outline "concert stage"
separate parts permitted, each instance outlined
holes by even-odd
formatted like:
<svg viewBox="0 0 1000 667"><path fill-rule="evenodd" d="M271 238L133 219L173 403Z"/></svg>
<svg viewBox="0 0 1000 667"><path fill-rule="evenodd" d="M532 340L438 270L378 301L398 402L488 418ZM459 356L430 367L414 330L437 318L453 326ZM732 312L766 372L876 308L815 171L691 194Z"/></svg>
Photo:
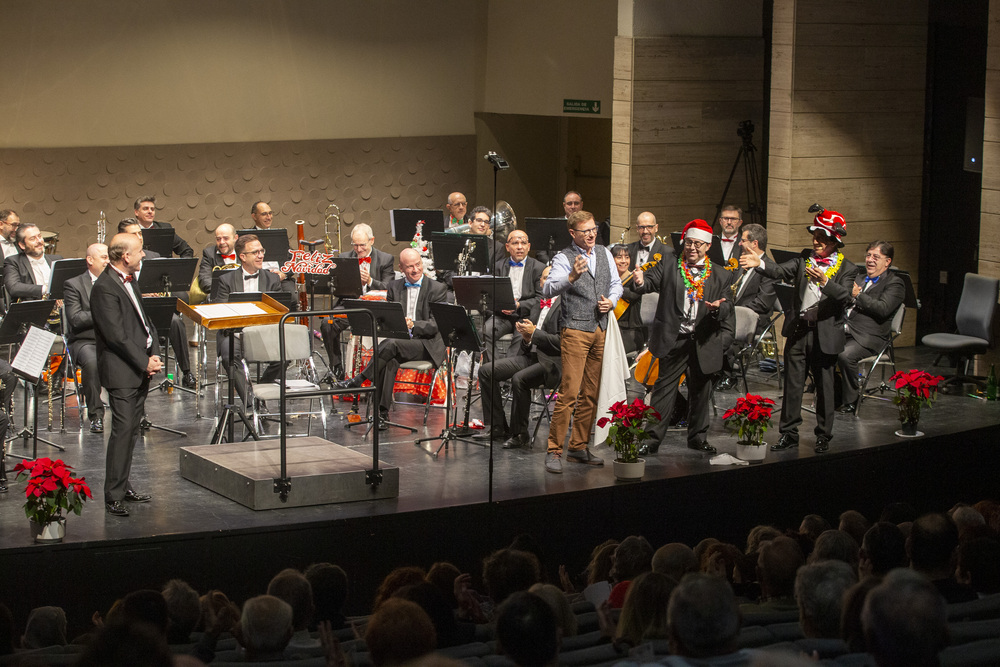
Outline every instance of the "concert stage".
<svg viewBox="0 0 1000 667"><path fill-rule="evenodd" d="M73 625L132 589L161 586L168 578L181 577L201 591L217 587L239 601L262 592L271 576L286 566L302 568L317 560L339 563L352 579L348 613L367 611L378 582L392 567L449 560L478 577L480 558L523 532L531 533L539 541L550 580L561 563L576 573L584 567L592 547L607 538L642 533L655 547L672 540L693 544L708 535L739 543L757 522L795 528L805 513L819 513L834 523L841 510L856 509L874 518L888 501L908 501L922 511L947 509L955 501L973 502L998 495L1000 403L946 395L921 416L922 439L899 439L894 405L879 400L865 403L861 419L838 414L830 453L813 454L812 417L807 412L799 449L769 453L761 466L712 466L708 456L686 449L682 432L673 433L658 454L648 457L645 477L641 483L616 483L610 465L611 452L602 445L594 451L609 463L600 468L566 463L562 476L544 472L545 422L532 450L501 450L464 443L453 444L438 457L414 444L415 438L436 435L443 426L443 409L432 408L428 425L415 435L394 428L383 434L378 457L386 467L398 468L398 497L335 504L253 510L181 477L178 449L207 444L215 424L211 418L194 420L193 396L179 391L151 394L147 412L154 423L188 431L188 438L153 430L135 452L132 478L137 490L154 494L152 503L129 506L133 516L123 519L106 516L101 498L106 434L76 433L75 410L67 418L68 433L40 432L68 448L61 454L40 443L38 455L63 458L89 480L95 495L80 517L69 516L64 544L33 546L22 507L24 482L10 481L11 491L0 496L0 566L6 578L1 598L21 620L34 605L55 604L65 607ZM359 432L348 431L335 416L326 439L371 460L371 443ZM736 440L725 433L718 417L709 440L722 452L735 454ZM900 368L931 368L927 352L900 350ZM401 405L394 408L394 420L420 425L423 407ZM716 395L720 415L739 395L732 391ZM774 383L751 385L751 389L776 398ZM289 506L301 487L293 476ZM205 397L201 410L211 415L211 399ZM13 454L31 454L15 441ZM767 440L777 441L776 425Z"/></svg>

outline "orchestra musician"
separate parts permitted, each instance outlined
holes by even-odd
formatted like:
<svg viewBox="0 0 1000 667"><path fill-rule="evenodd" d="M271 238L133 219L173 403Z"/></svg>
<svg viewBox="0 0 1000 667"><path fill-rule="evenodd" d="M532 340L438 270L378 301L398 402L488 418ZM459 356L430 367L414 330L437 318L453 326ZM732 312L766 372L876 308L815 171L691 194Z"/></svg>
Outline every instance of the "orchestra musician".
<svg viewBox="0 0 1000 667"><path fill-rule="evenodd" d="M237 235L234 226L228 223L222 223L215 229L215 243L207 246L203 249L199 268L198 283L203 293L211 297L214 270L222 267L239 265L235 249Z"/></svg>
<svg viewBox="0 0 1000 667"><path fill-rule="evenodd" d="M3 251L3 259L18 254L19 248L15 236L16 230L20 223L20 219L18 215L15 211L8 209L0 210L0 247Z"/></svg>
<svg viewBox="0 0 1000 667"><path fill-rule="evenodd" d="M615 309L615 314L617 318L624 347L626 353L637 352L644 347L646 339L646 331L641 318L641 306L642 294L632 289L630 267L632 263L632 258L628 246L616 244L611 249L622 285L623 293Z"/></svg>
<svg viewBox="0 0 1000 667"><path fill-rule="evenodd" d="M190 258L194 256L194 252L190 245L179 236L171 224L154 220L156 212L156 198L150 194L137 199L134 204L134 210L135 218L142 229L173 229L172 253L180 257Z"/></svg>
<svg viewBox="0 0 1000 667"><path fill-rule="evenodd" d="M13 301L42 299L48 288L51 276L51 265L62 256L55 254L44 254L45 242L40 229L34 223L21 223L16 230L15 236L20 252L4 260L4 285Z"/></svg>
<svg viewBox="0 0 1000 667"><path fill-rule="evenodd" d="M638 214L636 222L640 239L628 245L628 250L631 261L630 269L634 269L645 264L657 254L666 256L666 250L672 250L657 237L658 225L656 218L651 212L646 211Z"/></svg>
<svg viewBox="0 0 1000 667"><path fill-rule="evenodd" d="M256 201L251 208L251 217L255 223L252 229L259 230L267 230L272 229L274 215L270 206L265 201ZM268 271L277 275L283 283L282 289L291 292L295 291L295 284L288 274L281 272L279 268L282 262L278 261L280 257L266 261L263 268Z"/></svg>
<svg viewBox="0 0 1000 667"><path fill-rule="evenodd" d="M83 389L91 433L103 433L104 405L101 396L101 388L96 343L96 337L91 306L91 294L94 283L104 271L108 263L108 246L95 242L88 247L86 256L87 270L83 274L66 280L64 287L64 300L68 331L69 348L76 365L81 371Z"/></svg>
<svg viewBox="0 0 1000 667"><path fill-rule="evenodd" d="M542 263L528 255L531 247L526 232L515 229L508 233L505 246L508 256L494 263L494 276L510 278L516 308L492 314L483 324L484 346L487 352L492 349L493 341L513 332L517 321L522 320L538 302L539 279L544 268Z"/></svg>
<svg viewBox="0 0 1000 667"><path fill-rule="evenodd" d="M447 197L445 220L445 229L452 227L461 225L466 223L466 214L468 205L467 198L460 192L453 192Z"/></svg>

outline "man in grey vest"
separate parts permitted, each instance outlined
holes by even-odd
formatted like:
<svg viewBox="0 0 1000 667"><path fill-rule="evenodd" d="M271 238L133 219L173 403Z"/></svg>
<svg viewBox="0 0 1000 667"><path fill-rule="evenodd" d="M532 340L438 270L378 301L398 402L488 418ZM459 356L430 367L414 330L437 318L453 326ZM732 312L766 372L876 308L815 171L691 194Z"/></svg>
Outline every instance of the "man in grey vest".
<svg viewBox="0 0 1000 667"><path fill-rule="evenodd" d="M605 335L609 313L622 295L622 285L611 253L604 246L597 246L598 227L592 214L583 210L572 213L566 222L574 242L555 256L549 278L542 290L546 298L561 296L560 303L562 323L561 350L563 369L559 393L550 426L545 469L553 473L561 473L563 445L571 415L575 421L566 460L593 465L603 465L603 460L593 455L587 447L595 418L595 412L601 374Z"/></svg>

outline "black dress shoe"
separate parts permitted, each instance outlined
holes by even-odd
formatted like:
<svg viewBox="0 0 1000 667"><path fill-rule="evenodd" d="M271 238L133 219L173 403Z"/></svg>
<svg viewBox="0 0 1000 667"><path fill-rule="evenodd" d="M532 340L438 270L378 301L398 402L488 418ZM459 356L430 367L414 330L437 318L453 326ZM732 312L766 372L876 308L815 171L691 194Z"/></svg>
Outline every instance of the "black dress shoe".
<svg viewBox="0 0 1000 667"><path fill-rule="evenodd" d="M360 375L358 375L352 378L344 380L339 380L333 383L333 387L336 389L356 389L361 387L364 378Z"/></svg>
<svg viewBox="0 0 1000 667"><path fill-rule="evenodd" d="M124 500L129 502L140 503L144 503L149 502L152 498L152 496L148 494L139 494L134 491L130 490L125 492Z"/></svg>
<svg viewBox="0 0 1000 667"><path fill-rule="evenodd" d="M478 430L472 436L473 439L479 441L487 441L492 440L500 442L503 442L508 439L509 435L508 431L483 429L484 430Z"/></svg>
<svg viewBox="0 0 1000 667"><path fill-rule="evenodd" d="M106 512L111 515L121 517L129 517L129 511L123 501L114 501L112 502L106 502Z"/></svg>
<svg viewBox="0 0 1000 667"><path fill-rule="evenodd" d="M333 377L337 381L343 380L345 375L344 370L342 366L338 364L333 367L332 372Z"/></svg>
<svg viewBox="0 0 1000 667"><path fill-rule="evenodd" d="M778 442L770 446L770 451L780 451L792 448L798 446L798 442L790 434L785 434L780 437Z"/></svg>
<svg viewBox="0 0 1000 667"><path fill-rule="evenodd" d="M838 412L843 414L850 413L855 413L857 408L857 402L850 402L852 403L845 404L841 406L837 409Z"/></svg>
<svg viewBox="0 0 1000 667"><path fill-rule="evenodd" d="M604 462L602 458L596 456L587 448L579 450L571 450L565 455L566 460L593 466L603 466Z"/></svg>
<svg viewBox="0 0 1000 667"><path fill-rule="evenodd" d="M103 419L99 417L92 420L90 426L90 432L92 433L99 434L104 432Z"/></svg>
<svg viewBox="0 0 1000 667"><path fill-rule="evenodd" d="M528 444L528 438L527 434L518 434L512 436L503 443L502 448L505 449L512 449L527 448Z"/></svg>
<svg viewBox="0 0 1000 667"><path fill-rule="evenodd" d="M824 435L819 435L821 436L817 436L816 443L814 450L817 453L824 453L829 451L829 444L830 438Z"/></svg>
<svg viewBox="0 0 1000 667"><path fill-rule="evenodd" d="M724 376L717 381L715 387L715 391L726 391L732 389L736 386L737 382L736 377Z"/></svg>
<svg viewBox="0 0 1000 667"><path fill-rule="evenodd" d="M717 453L717 449L713 446L706 442L704 443L690 443L686 446L690 449L703 452L713 454Z"/></svg>
<svg viewBox="0 0 1000 667"><path fill-rule="evenodd" d="M659 446L659 442L653 441L647 441L647 443L640 445L637 449L637 453L641 455L645 455L654 454L658 452Z"/></svg>
<svg viewBox="0 0 1000 667"><path fill-rule="evenodd" d="M7 493L8 491L7 480L5 479L0 479L0 493Z"/></svg>
<svg viewBox="0 0 1000 667"><path fill-rule="evenodd" d="M183 374L182 385L186 388L194 388L196 384L195 377L190 371Z"/></svg>

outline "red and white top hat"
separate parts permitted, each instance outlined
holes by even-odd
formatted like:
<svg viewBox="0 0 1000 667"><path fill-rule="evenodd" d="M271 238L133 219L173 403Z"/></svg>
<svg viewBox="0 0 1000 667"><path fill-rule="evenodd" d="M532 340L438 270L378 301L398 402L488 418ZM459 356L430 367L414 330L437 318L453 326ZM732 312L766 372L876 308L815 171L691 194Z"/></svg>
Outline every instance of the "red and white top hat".
<svg viewBox="0 0 1000 667"><path fill-rule="evenodd" d="M705 220L699 219L691 220L683 229L682 241L689 238L711 244L713 236L712 227Z"/></svg>
<svg viewBox="0 0 1000 667"><path fill-rule="evenodd" d="M841 214L835 211L825 209L815 215L813 224L808 227L809 232L813 232L819 230L824 232L830 237L836 240L839 247L843 247L844 243L841 237L846 236L846 220Z"/></svg>

